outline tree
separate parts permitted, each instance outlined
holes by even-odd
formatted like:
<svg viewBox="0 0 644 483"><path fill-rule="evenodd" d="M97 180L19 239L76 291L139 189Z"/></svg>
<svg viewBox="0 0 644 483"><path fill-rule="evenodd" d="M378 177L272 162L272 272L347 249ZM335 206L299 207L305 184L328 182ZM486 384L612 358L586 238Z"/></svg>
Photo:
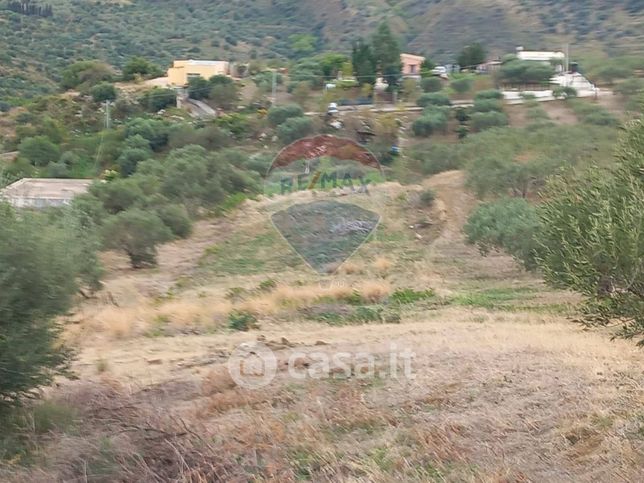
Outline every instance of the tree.
<svg viewBox="0 0 644 483"><path fill-rule="evenodd" d="M527 200L520 198L503 198L496 201L479 205L470 216L464 228L468 243L477 245L482 254L486 255L494 250L502 250L510 254L523 264L526 269L532 269L536 267L537 248L536 235L539 231L540 223L535 209Z"/></svg>
<svg viewBox="0 0 644 483"><path fill-rule="evenodd" d="M359 39L353 46L352 57L351 61L353 66L354 74L360 84L375 84L377 75L377 62L373 51L370 45Z"/></svg>
<svg viewBox="0 0 644 483"><path fill-rule="evenodd" d="M469 78L465 77L464 78L458 79L451 81L450 86L457 94L464 94L468 92L472 89L473 84L473 80Z"/></svg>
<svg viewBox="0 0 644 483"><path fill-rule="evenodd" d="M538 209L541 226L536 238L541 247L539 263L546 279L551 285L571 289L581 293L587 298L584 321L589 325L605 326L620 322L622 337L639 337L639 345L644 345L644 227L644 120L640 119L629 125L617 151L615 171L611 172L594 168L584 174L570 178L561 175L552 179L545 193L545 201Z"/></svg>
<svg viewBox="0 0 644 483"><path fill-rule="evenodd" d="M292 94L294 99L298 104L303 105L310 99L311 95L311 87L309 82L300 82L294 90Z"/></svg>
<svg viewBox="0 0 644 483"><path fill-rule="evenodd" d="M192 222L186 209L183 205L177 204L166 204L158 207L156 211L158 215L163 222L171 231L173 235L179 238L186 238L192 233Z"/></svg>
<svg viewBox="0 0 644 483"><path fill-rule="evenodd" d="M317 40L317 38L312 35L308 34L296 34L290 36L289 40L291 43L291 49L297 57L302 57L307 56L311 54L315 51Z"/></svg>
<svg viewBox="0 0 644 483"><path fill-rule="evenodd" d="M210 93L211 87L209 81L199 76L188 78L188 94L190 98L197 100L207 98Z"/></svg>
<svg viewBox="0 0 644 483"><path fill-rule="evenodd" d="M126 81L134 80L138 76L145 79L159 77L164 74L159 67L143 57L136 56L131 58L126 64L123 69L122 78Z"/></svg>
<svg viewBox="0 0 644 483"><path fill-rule="evenodd" d="M217 108L225 110L233 109L237 104L238 94L236 86L232 83L217 83L210 89L209 97Z"/></svg>
<svg viewBox="0 0 644 483"><path fill-rule="evenodd" d="M422 117L417 120L413 123L412 128L415 136L422 137L427 137L439 130L443 131L446 129L448 120L447 116L442 112L438 110L431 110L428 112L424 113Z"/></svg>
<svg viewBox="0 0 644 483"><path fill-rule="evenodd" d="M488 112L477 112L472 114L471 119L472 128L476 131L481 131L495 127L503 127L508 125L509 121L508 117L505 113L496 111L492 111Z"/></svg>
<svg viewBox="0 0 644 483"><path fill-rule="evenodd" d="M305 114L302 109L299 105L295 104L287 104L285 105L272 107L268 112L268 121L272 126L276 127L282 124L287 120L291 118L301 117Z"/></svg>
<svg viewBox="0 0 644 483"><path fill-rule="evenodd" d="M151 112L157 112L163 109L176 106L176 91L173 89L156 87L146 91L140 99L139 104L145 109Z"/></svg>
<svg viewBox="0 0 644 483"><path fill-rule="evenodd" d="M118 249L125 251L129 258L133 268L137 269L156 265L157 245L172 239L172 233L156 213L144 211L140 209L133 208L108 218L105 222L102 230L104 243L107 248Z"/></svg>
<svg viewBox="0 0 644 483"><path fill-rule="evenodd" d="M474 68L480 64L484 63L486 59L486 51L480 43L474 43L465 47L458 56L457 61L461 68L468 69Z"/></svg>
<svg viewBox="0 0 644 483"><path fill-rule="evenodd" d="M114 85L108 82L101 82L90 89L90 93L94 101L98 103L108 101L114 101L117 96L117 91Z"/></svg>
<svg viewBox="0 0 644 483"><path fill-rule="evenodd" d="M43 167L52 162L58 161L61 155L60 148L55 144L46 136L34 136L36 137L24 138L18 146L19 156L28 161L33 165L39 167Z"/></svg>
<svg viewBox="0 0 644 483"><path fill-rule="evenodd" d="M443 88L442 80L438 77L429 77L421 79L421 87L424 93L432 93L441 91Z"/></svg>
<svg viewBox="0 0 644 483"><path fill-rule="evenodd" d="M445 94L437 93L428 93L421 95L417 101L417 105L421 107L426 107L431 105L436 106L447 106L451 105L451 101L449 99Z"/></svg>
<svg viewBox="0 0 644 483"><path fill-rule="evenodd" d="M383 22L379 26L372 39L373 52L377 67L379 68L384 80L390 87L398 85L402 68L400 57L401 52L399 44L390 29L387 23Z"/></svg>
<svg viewBox="0 0 644 483"><path fill-rule="evenodd" d="M499 72L500 77L502 81L511 84L540 84L549 82L555 73L555 69L551 65L537 62L518 60L512 60L503 64Z"/></svg>
<svg viewBox="0 0 644 483"><path fill-rule="evenodd" d="M279 126L277 135L282 143L288 144L312 134L313 130L313 123L311 119L307 117L295 117L289 119Z"/></svg>
<svg viewBox="0 0 644 483"><path fill-rule="evenodd" d="M19 403L22 398L36 396L38 388L51 382L54 376L66 374L71 352L59 339L61 327L54 317L64 313L70 306L73 294L77 291L86 264L98 264L90 242L94 238L78 224L78 219L66 216L56 220L47 219L44 215L22 212L19 216L6 204L0 204L0 286L0 410L3 406Z"/></svg>
<svg viewBox="0 0 644 483"><path fill-rule="evenodd" d="M62 79L60 85L64 90L77 88L83 92L101 82L111 82L114 77L114 70L108 65L98 61L82 61L69 65L62 73Z"/></svg>

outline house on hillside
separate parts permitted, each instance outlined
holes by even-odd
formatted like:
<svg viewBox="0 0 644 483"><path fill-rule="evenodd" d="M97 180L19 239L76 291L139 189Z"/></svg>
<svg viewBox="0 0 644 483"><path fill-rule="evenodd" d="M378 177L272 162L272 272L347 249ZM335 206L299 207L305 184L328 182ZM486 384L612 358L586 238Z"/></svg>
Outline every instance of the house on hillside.
<svg viewBox="0 0 644 483"><path fill-rule="evenodd" d="M564 71L566 58L566 53L559 51L527 51L522 48L524 47L517 47L517 59L525 61L540 62L546 64L554 64L555 70L559 73Z"/></svg>
<svg viewBox="0 0 644 483"><path fill-rule="evenodd" d="M17 181L0 191L0 199L7 202L17 208L26 208L39 209L51 207L59 207L67 205L77 196L87 192L93 181L86 179L57 179L35 178L24 178Z"/></svg>
<svg viewBox="0 0 644 483"><path fill-rule="evenodd" d="M402 74L405 77L420 78L422 64L426 60L425 57L416 55L403 53L402 55L401 53Z"/></svg>
<svg viewBox="0 0 644 483"><path fill-rule="evenodd" d="M172 67L168 69L167 75L169 84L173 86L180 87L186 86L190 78L197 77L202 77L206 79L218 75L222 75L227 76L231 75L231 62L223 61L191 60L175 60Z"/></svg>

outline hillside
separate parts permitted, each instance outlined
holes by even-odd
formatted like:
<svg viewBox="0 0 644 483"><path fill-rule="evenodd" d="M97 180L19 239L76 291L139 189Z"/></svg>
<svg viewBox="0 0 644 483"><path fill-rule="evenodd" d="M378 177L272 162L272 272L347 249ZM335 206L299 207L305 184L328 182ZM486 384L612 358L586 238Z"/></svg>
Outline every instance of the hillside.
<svg viewBox="0 0 644 483"><path fill-rule="evenodd" d="M641 51L644 44L644 4L638 0L568 0L556 2L548 0L347 0L241 0L234 2L199 0L125 0L121 1L55 0L34 3L44 7L52 5L53 16L28 15L11 11L3 0L0 16L0 34L4 41L0 48L0 99L51 91L62 68L76 59L99 58L119 67L132 55L144 55L165 66L175 57L244 59L259 58L291 58L297 55L297 35L312 35L304 40L304 50L349 49L352 41L360 36L369 35L380 21L387 18L408 49L429 54L439 61L450 61L466 43L476 40L487 45L492 53L501 54L519 45L556 48L569 41L577 54L591 52L601 55Z"/></svg>
<svg viewBox="0 0 644 483"><path fill-rule="evenodd" d="M36 449L32 467L0 466L2 481L374 481L445 482L468 481L636 481L643 461L641 351L625 340L608 343L604 333L586 332L565 318L575 311L576 297L566 292L553 291L506 256L494 253L486 259L464 241L461 229L476 199L464 189L464 173L450 170L424 181L422 187L391 183L373 188L372 197L342 197L377 210L384 219L373 239L366 243L338 273L321 276L303 266L269 224L269 214L294 200L287 197L246 202L235 215L199 223L192 238L163 246L158 270L131 271L117 254L106 255L105 289L96 300L85 301L69 318L65 334L81 349L75 367L79 381L62 381L43 404L38 425L52 429L28 434ZM236 347L269 347L278 362L274 379L265 387L251 387L229 375L227 361ZM226 313L237 318L241 311L256 314L258 325L245 332L228 330ZM393 374L392 354L412 350L412 377ZM418 191L431 187L438 195L432 208L417 206ZM348 374L334 358L325 376L320 360L340 354L351 362ZM421 219L432 219L430 227L409 229ZM374 373L367 372L365 357L373 361Z"/></svg>

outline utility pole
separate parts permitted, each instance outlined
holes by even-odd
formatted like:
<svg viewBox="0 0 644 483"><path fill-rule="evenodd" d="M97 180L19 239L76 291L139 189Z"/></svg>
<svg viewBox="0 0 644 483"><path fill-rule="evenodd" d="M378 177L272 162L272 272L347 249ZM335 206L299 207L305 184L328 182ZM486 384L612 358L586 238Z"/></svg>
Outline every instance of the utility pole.
<svg viewBox="0 0 644 483"><path fill-rule="evenodd" d="M274 69L272 77L272 105L275 106L277 102L277 73Z"/></svg>
<svg viewBox="0 0 644 483"><path fill-rule="evenodd" d="M111 124L110 109L110 102L111 101L107 100L104 102L105 112L105 129L109 129Z"/></svg>

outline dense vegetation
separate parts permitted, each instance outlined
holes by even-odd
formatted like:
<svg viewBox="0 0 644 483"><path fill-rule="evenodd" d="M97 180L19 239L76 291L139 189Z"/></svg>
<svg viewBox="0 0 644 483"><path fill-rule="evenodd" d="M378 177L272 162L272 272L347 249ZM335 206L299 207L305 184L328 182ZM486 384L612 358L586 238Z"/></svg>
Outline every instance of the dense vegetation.
<svg viewBox="0 0 644 483"><path fill-rule="evenodd" d="M139 55L150 58L164 68L175 58L209 58L229 60L280 59L296 59L330 49L349 51L355 39L369 37L380 19L387 18L401 39L404 50L427 54L442 62L453 62L463 47L475 39L487 46L490 55L501 55L512 51L518 45L537 47L563 44L562 35L582 45L593 39L601 42L609 52L641 52L643 32L640 28L643 6L636 0L608 1L604 0L551 2L543 0L519 0L489 7L467 1L371 0L334 0L327 2L308 0L243 0L235 2L196 0L191 2L140 0L129 2L99 2L79 0L53 0L39 5L44 9L51 4L52 16L27 15L13 11L12 1L0 5L0 35L5 41L0 49L2 76L0 80L0 100L18 102L23 95L51 92L65 67L77 60L98 59L122 69L131 57Z"/></svg>
<svg viewBox="0 0 644 483"><path fill-rule="evenodd" d="M477 244L484 254L493 249L505 250L524 263L527 268L540 268L548 282L555 286L572 289L587 296L582 320L585 324L606 326L618 321L621 325L621 336L639 338L639 344L644 346L644 243L641 235L644 231L644 122L640 119L629 126L619 145L614 166L596 167L574 171L567 170L549 180L542 194L544 201L535 207L522 199L503 198L481 205L472 215L465 229L470 242Z"/></svg>

